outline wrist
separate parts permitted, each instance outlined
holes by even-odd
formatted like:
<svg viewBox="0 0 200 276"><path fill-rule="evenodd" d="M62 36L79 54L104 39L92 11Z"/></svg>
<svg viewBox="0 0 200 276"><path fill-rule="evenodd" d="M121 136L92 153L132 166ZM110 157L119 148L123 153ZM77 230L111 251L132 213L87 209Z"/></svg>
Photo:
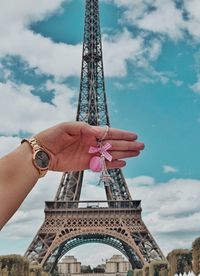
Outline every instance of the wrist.
<svg viewBox="0 0 200 276"><path fill-rule="evenodd" d="M34 165L32 161L32 159L33 153L31 148L28 143L22 143L19 148L19 150L23 156L23 160L25 161L27 165L27 169L30 173L30 170L34 176L37 177L37 180L40 176L39 171L37 169Z"/></svg>
<svg viewBox="0 0 200 276"><path fill-rule="evenodd" d="M50 155L48 153L39 143L35 137L33 137L29 139L24 139L20 142L23 144L24 143L28 145L32 152L32 163L33 165L37 170L39 174L39 177L41 177L45 176L49 168L50 159Z"/></svg>

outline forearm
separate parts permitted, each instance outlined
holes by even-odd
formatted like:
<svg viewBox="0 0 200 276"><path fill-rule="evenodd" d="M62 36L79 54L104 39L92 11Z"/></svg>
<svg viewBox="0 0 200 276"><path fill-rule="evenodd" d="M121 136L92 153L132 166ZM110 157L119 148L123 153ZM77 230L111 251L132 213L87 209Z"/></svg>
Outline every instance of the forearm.
<svg viewBox="0 0 200 276"><path fill-rule="evenodd" d="M16 211L33 187L37 181L39 176L39 173L32 163L32 151L30 147L27 143L24 143L14 151L1 159L0 160L0 230L3 226Z"/></svg>

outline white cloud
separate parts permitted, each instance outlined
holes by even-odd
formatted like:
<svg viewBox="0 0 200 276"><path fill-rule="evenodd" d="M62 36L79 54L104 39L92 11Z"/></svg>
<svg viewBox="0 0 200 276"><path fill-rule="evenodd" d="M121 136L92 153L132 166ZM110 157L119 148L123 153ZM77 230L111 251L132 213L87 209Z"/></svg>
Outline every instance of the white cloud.
<svg viewBox="0 0 200 276"><path fill-rule="evenodd" d="M200 37L198 33L200 29L199 0L184 0L183 5L188 15L188 20L184 20L182 8L177 8L173 0L152 0L135 2L128 0L112 0L116 5L125 7L123 19L138 27L140 33L137 37L133 37L129 31L125 30L118 34L110 36L106 35L103 38L105 72L107 76L125 76L127 73L127 63L133 61L135 66L149 68L148 72L152 72L149 78L144 76L144 81L154 79L160 81L164 84L168 81L168 77L161 72L157 72L150 65L151 62L157 59L161 52L163 40L158 37L153 39L145 38L147 32L152 32L164 35L176 40L184 37L186 31L190 33L194 38ZM38 72L48 75L52 75L58 79L70 76L80 76L82 44L72 45L61 43L57 43L48 38L36 33L29 29L31 23L43 20L55 13L62 12L62 4L66 1L62 0L57 0L52 3L41 2L37 0L37 4L32 5L32 0L17 0L15 10L12 6L10 1L0 3L0 31L1 35L0 56L5 57L6 55L19 56L22 60L26 61L29 67L33 68ZM199 90L198 83L191 88L196 92ZM9 77L10 71L4 72ZM175 84L180 85L180 82Z"/></svg>
<svg viewBox="0 0 200 276"><path fill-rule="evenodd" d="M81 200L106 200L106 196L104 188L102 184L99 185L99 181L100 173L96 173L89 171L85 171L84 174L84 178L81 195Z"/></svg>
<svg viewBox="0 0 200 276"><path fill-rule="evenodd" d="M4 67L2 63L1 62L0 60L0 80L6 80L11 77L12 73L11 71Z"/></svg>
<svg viewBox="0 0 200 276"><path fill-rule="evenodd" d="M49 75L52 75L58 79L70 76L80 76L81 66L82 46L81 44L73 45L53 42L50 38L43 37L42 35L34 33L27 29L23 29L19 32L13 32L6 33L1 37L0 52L0 56L12 55L21 57L25 61L26 61L31 68L37 68L38 73ZM127 60L137 60L143 53L144 49L143 40L139 37L133 38L131 34L125 30L123 32L111 37L105 35L102 42L103 46L105 75L109 77L126 75L127 71ZM149 53L150 60L154 54L156 55L158 51L158 43L149 46L147 50Z"/></svg>
<svg viewBox="0 0 200 276"><path fill-rule="evenodd" d="M2 230L2 234L7 238L14 239L21 239L32 236L33 237L44 219L43 210L44 212L44 201L53 201L61 179L62 173L58 172L48 172L45 178L41 178L27 197L21 206L10 220ZM84 179L81 197L81 200L106 200L105 192L102 185L98 186L99 178L99 174L89 171L85 171L84 175ZM13 150L20 142L20 138L6 137L0 137L0 141L3 145L2 149L10 147L10 150ZM6 153L5 150L1 150L0 155L1 157ZM31 227L27 227L28 224Z"/></svg>
<svg viewBox="0 0 200 276"><path fill-rule="evenodd" d="M182 34L183 21L181 11L176 8L174 2L169 0L160 0L154 2L154 10L150 12L146 12L146 13L143 18L139 18L138 17L137 24L139 28L154 32L160 33L168 36L173 39L178 39L182 37L183 33Z"/></svg>
<svg viewBox="0 0 200 276"><path fill-rule="evenodd" d="M184 82L180 80L174 80L173 83L178 87L182 86Z"/></svg>
<svg viewBox="0 0 200 276"><path fill-rule="evenodd" d="M15 10L10 0L0 2L0 30L1 36L0 55L17 55L28 62L30 67L37 67L39 71L45 74L51 74L58 78L73 75L79 75L80 67L81 45L69 45L54 42L50 39L34 33L27 28L31 22L44 19L50 14L59 10L63 1L57 0L51 3L37 0L33 4L33 0L15 0ZM200 223L199 181L192 179L173 179L166 183L157 184L154 178L147 176L138 176L140 177L126 180L135 199L142 199L143 217L147 226L158 239L159 245L167 252L177 246L190 246L195 233L199 232ZM70 103L75 96L75 91L63 84L58 82L46 81L46 90L56 90L55 96L51 104L42 102L39 97L35 96L31 93L32 86L7 81L6 83L0 83L0 92L1 96L0 107L0 125L1 133L8 135L17 134L21 131L34 133L49 126L64 120L74 120L76 108ZM199 27L192 31L192 26L198 26L199 10L197 1L183 1L191 17L185 26L180 13L171 1L165 2L166 14L162 22L159 13L163 8L159 1L147 0L143 1L121 0L114 0L120 5L126 6L125 18L140 28L166 35L173 39L177 39L183 36L182 31L187 29L194 37L199 38ZM156 60L161 51L162 43L157 39L150 40L146 46L144 42L145 36L134 37L126 30L112 37L105 36L103 39L105 72L107 76L124 76L127 72L127 62L131 61L141 67L149 67L149 61ZM1 239L7 238L24 239L24 237L33 238L41 224L43 220L44 200L53 200L62 174L49 173L45 178L40 180L16 214L1 232ZM88 172L86 176L81 199L105 199L105 193L103 187L94 185L97 177ZM0 137L0 155L4 154L19 144L19 138L11 137ZM162 74L154 70L153 75L165 82L169 80ZM150 15L146 6L156 4L155 9ZM155 24L161 24L157 27L152 20L153 13L156 20ZM5 78L9 77L10 71L5 72ZM184 234L184 240L179 236Z"/></svg>
<svg viewBox="0 0 200 276"><path fill-rule="evenodd" d="M0 92L1 96L0 107L0 115L1 119L0 124L1 134L10 135L17 134L21 131L32 133L35 133L48 127L60 122L65 121L75 120L75 112L76 108L72 104L71 102L78 93L63 84L55 83L49 81L46 85L47 89L51 89L55 88L56 90L55 96L52 101L52 104L46 102L42 102L39 97L33 95L31 91L34 87L22 84L16 84L12 82L0 83Z"/></svg>
<svg viewBox="0 0 200 276"><path fill-rule="evenodd" d="M113 36L104 35L103 40L104 63L105 67L105 74L110 77L117 76L125 76L127 73L127 64L133 64L138 68L143 69L146 71L143 75L149 74L151 79L163 82L166 77L165 74L166 73L158 72L151 66L151 62L157 59L161 52L162 45L159 40L154 38L146 40L146 38L140 35L135 36L125 28L122 32L117 34Z"/></svg>
<svg viewBox="0 0 200 276"><path fill-rule="evenodd" d="M200 221L200 203L199 199L200 195L200 181L193 179L172 179L165 183L156 183L154 178L147 176L138 176L137 178L127 179L129 189L135 200L142 200L142 208L143 210L142 217L146 225L164 252L166 254L174 248L181 248L185 247L190 248L193 240L199 235ZM47 176L39 181L20 208L10 221L1 232L1 239L17 239L23 241L28 237L28 243L33 238L43 221L44 217L43 213L45 200L53 200L61 177L61 173L49 173ZM98 175L90 172L86 172L81 197L82 200L105 200L105 192L103 186L98 186ZM75 254L76 252L76 257L86 263L87 261L83 255L90 255L92 246L84 247L84 246L69 252ZM96 254L94 258L87 260L91 263L98 264L102 254ZM105 257L109 258L115 251L106 248L107 253ZM26 248L29 245L25 244ZM96 252L96 245L94 251ZM1 249L1 254L3 254Z"/></svg>
<svg viewBox="0 0 200 276"><path fill-rule="evenodd" d="M58 78L62 78L75 75L80 75L81 65L81 44L74 45L70 45L62 43L54 43L51 39L43 37L42 35L33 33L32 31L25 29L21 29L23 30L6 33L1 37L0 52L0 56L12 55L20 57L27 62L31 68L38 68L38 72L48 75L52 75Z"/></svg>
<svg viewBox="0 0 200 276"><path fill-rule="evenodd" d="M115 3L118 7L129 8L124 12L125 18L123 19L128 19L129 15L129 11L131 11L131 14L133 18L138 18L142 16L147 10L148 6L148 4L155 2L151 0L144 1L146 0L138 1L133 2L132 0L102 0L105 2L111 2Z"/></svg>
<svg viewBox="0 0 200 276"><path fill-rule="evenodd" d="M200 4L198 0L185 0L181 2L182 6L177 6L173 0L144 0L140 1L122 0L112 0L117 6L125 8L123 19L120 21L123 23L125 22L135 26L142 30L152 32L166 36L174 40L183 39L187 32L196 40L200 40ZM103 0L106 2L111 2L111 0ZM185 18L185 14L187 14L187 19Z"/></svg>
<svg viewBox="0 0 200 276"><path fill-rule="evenodd" d="M197 0L184 0L184 2L185 8L188 13L189 20L186 22L185 23L186 27L189 32L194 38L199 40L200 36L200 2Z"/></svg>
<svg viewBox="0 0 200 276"><path fill-rule="evenodd" d="M152 185L138 185L134 186L130 184L129 188L135 199L142 199L143 218L145 223L156 239L162 250L166 253L177 247L185 247L190 248L193 240L199 235L200 221L200 203L199 199L200 195L200 181L193 179L171 179L169 182ZM130 182L135 182L135 178L128 180Z"/></svg>
<svg viewBox="0 0 200 276"><path fill-rule="evenodd" d="M44 19L53 13L61 11L61 4L65 2L64 0L56 0L51 2L35 0L33 4L32 0L24 1L26 0L15 0L15 8L13 8L12 1L0 1L0 31L1 35L0 54L0 58L9 55L19 56L28 63L30 67L34 68L36 67L41 73L54 75L56 77L63 77L71 75L80 75L81 59L81 45L69 45L62 43L55 43L50 39L34 32L29 29L30 24Z"/></svg>
<svg viewBox="0 0 200 276"><path fill-rule="evenodd" d="M153 177L147 176L139 176L131 179L127 179L127 184L129 185L138 186L142 185L143 186L147 186L155 184L155 179Z"/></svg>
<svg viewBox="0 0 200 276"><path fill-rule="evenodd" d="M3 57L7 55L18 56L27 62L31 68L38 68L38 71L43 74L52 75L59 78L75 75L80 75L81 63L81 51L82 49L81 44L74 45L70 45L62 43L54 43L51 39L35 33L29 29L29 25L34 22L41 20L53 13L61 9L61 5L65 0L57 0L52 2L52 3L44 1L34 1L30 0L26 1L22 0L17 0L15 3L15 8L13 9L12 1L4 1L0 3L0 30L1 36L0 53L0 57Z"/></svg>
<svg viewBox="0 0 200 276"><path fill-rule="evenodd" d="M139 1L125 0L102 0L105 2L111 2L121 8L122 13L119 22L123 26L127 26L127 24L134 27L141 37L145 38L150 49L149 41L148 40L152 38L152 34L157 41L151 49L152 57L155 49L156 52L154 60L156 60L160 54L162 45L166 42L166 38L168 38L176 43L179 41L183 41L191 46L191 44L199 43L200 39L200 4L199 0L185 0L177 2L173 0L143 0ZM147 72L152 72L150 76L146 72L139 80L150 83L152 82L159 81L165 84L169 81L168 73L158 72L151 66ZM140 62L143 68L146 62L148 66L151 59L151 54L147 58L144 54L142 59L140 57ZM195 84L189 87L196 93L200 94L200 89L199 80ZM173 84L179 87L183 84L182 80L178 80L170 78ZM137 65L139 65L138 61ZM197 65L199 65L199 61Z"/></svg>
<svg viewBox="0 0 200 276"><path fill-rule="evenodd" d="M163 168L164 173L175 173L179 171L177 169L173 167L168 165L164 165Z"/></svg>
<svg viewBox="0 0 200 276"><path fill-rule="evenodd" d="M44 178L40 179L19 209L6 225L1 231L0 242L2 240L19 241L21 240L23 245L20 249L15 249L15 244L10 250L13 252L20 254L24 254L27 248L39 229L43 222L44 218L44 201L50 201L54 199L62 174L62 173L49 172ZM102 253L99 251L97 255L97 248L93 245L87 245L76 248L70 251L69 254L73 254L84 264L91 264L95 266L101 262L102 258L110 258L114 254L119 254L119 252L113 248L105 245L101 245L97 244L98 248L102 248ZM98 186L98 174L93 174L95 173L89 171L85 171L85 175L84 180L81 198L81 200L105 200L105 192L103 186ZM0 255L5 253L4 248L0 248ZM91 254L91 252L95 252L95 254ZM92 256L89 259L88 256ZM5 146L5 140L4 143Z"/></svg>
<svg viewBox="0 0 200 276"><path fill-rule="evenodd" d="M123 33L118 34L112 37L104 36L103 41L104 62L105 66L105 74L108 76L125 76L127 73L127 66L126 62L129 60L137 60L141 54L141 52L143 48L143 42L142 38L139 37L135 38L132 37L131 33L124 29Z"/></svg>
<svg viewBox="0 0 200 276"><path fill-rule="evenodd" d="M200 75L198 75L197 78L196 84L195 82L194 84L190 86L190 89L194 92L198 94L200 94Z"/></svg>
<svg viewBox="0 0 200 276"><path fill-rule="evenodd" d="M1 13L0 20L0 24L1 32L5 31L17 30L14 28L22 28L25 26L27 26L32 22L41 20L50 15L56 11L61 9L61 4L67 1L65 0L56 0L49 2L50 1L45 1L35 0L33 6L33 1L31 0L16 0L15 2L15 6L13 6L13 4L12 0L3 0L0 4L1 7L0 12Z"/></svg>
<svg viewBox="0 0 200 276"><path fill-rule="evenodd" d="M153 39L151 45L151 47L149 49L149 56L150 60L156 60L160 54L161 52L162 45L160 41L157 39Z"/></svg>
<svg viewBox="0 0 200 276"><path fill-rule="evenodd" d="M37 3L34 2L34 8L30 9L32 1L17 0L16 9L13 8L9 1L0 3L0 30L1 36L0 53L0 57L4 57L8 55L17 56L27 63L30 68L34 68L37 72L48 75L52 75L58 79L70 76L80 76L82 47L81 43L75 45L71 45L62 43L57 43L46 37L32 31L29 27L32 23L46 18L56 12L62 11L61 7L64 0L58 0L53 3L41 3L37 0ZM127 62L130 60L135 61L135 65L142 66L146 65L147 60L153 60L157 58L161 50L161 45L157 39L153 39L144 44L144 41L142 37L133 37L129 31L125 30L115 35L109 36L107 35L103 36L103 44L105 71L106 76L125 76L127 72Z"/></svg>
<svg viewBox="0 0 200 276"><path fill-rule="evenodd" d="M126 22L132 24L136 26L140 29L166 35L173 39L177 39L182 37L182 30L184 23L182 16L182 11L176 8L174 1L170 0L144 0L135 2L128 0L122 1L124 0L112 0L117 6L125 8L123 20L121 20L122 23Z"/></svg>
<svg viewBox="0 0 200 276"><path fill-rule="evenodd" d="M21 57L22 59L26 61L31 68L35 68L37 72L48 75L52 75L59 80L69 76L80 76L81 64L82 44L70 45L62 43L55 43L50 39L34 33L29 30L23 29L20 34L21 39L19 41L19 34L6 33L1 39L0 50L0 56L12 55ZM161 51L161 43L156 39L150 40L148 44L145 45L143 37L134 37L126 29L122 32L112 36L105 35L102 40L105 75L109 77L120 76L125 76L127 73L127 61L134 61L137 66L142 67L148 67L148 61L153 61L158 57ZM21 45L21 41L23 41L23 46Z"/></svg>
<svg viewBox="0 0 200 276"><path fill-rule="evenodd" d="M72 45L61 43L54 43L51 39L36 33L29 29L30 24L44 19L56 12L62 12L62 4L67 0L56 0L51 2L47 1L17 0L15 2L15 8L13 8L12 1L0 1L0 30L1 36L0 53L0 57L3 57L7 55L18 56L27 62L31 68L38 68L40 73L49 74L59 78L75 75L80 75L81 61L81 51L82 49L81 44Z"/></svg>
<svg viewBox="0 0 200 276"><path fill-rule="evenodd" d="M24 239L28 237L30 239L34 237L42 223L44 219L44 201L50 201L54 199L62 174L53 172L49 172L44 178L40 179L19 209L6 225L1 231L1 238L10 239ZM18 252L22 254L25 252L26 248L24 248L24 252ZM2 250L0 254L3 254Z"/></svg>

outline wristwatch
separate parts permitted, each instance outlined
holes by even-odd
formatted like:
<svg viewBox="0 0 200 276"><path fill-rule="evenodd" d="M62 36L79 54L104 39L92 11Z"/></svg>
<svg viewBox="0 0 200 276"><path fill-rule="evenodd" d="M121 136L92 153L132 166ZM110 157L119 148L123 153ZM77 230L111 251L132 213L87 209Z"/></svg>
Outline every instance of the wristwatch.
<svg viewBox="0 0 200 276"><path fill-rule="evenodd" d="M33 154L32 160L33 164L38 171L40 176L38 177L42 177L45 176L48 170L50 161L50 157L46 150L41 147L35 137L33 137L29 139L23 139L21 142L21 144L25 142L27 142L30 146L32 148Z"/></svg>

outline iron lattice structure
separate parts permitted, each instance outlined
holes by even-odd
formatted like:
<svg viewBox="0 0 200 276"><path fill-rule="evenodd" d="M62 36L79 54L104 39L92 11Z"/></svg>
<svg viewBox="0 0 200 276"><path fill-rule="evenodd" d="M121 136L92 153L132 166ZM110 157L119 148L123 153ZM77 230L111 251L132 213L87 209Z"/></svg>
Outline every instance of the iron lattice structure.
<svg viewBox="0 0 200 276"><path fill-rule="evenodd" d="M122 172L120 169L113 169L108 172L115 182L105 186L107 201L94 202L96 201L80 202L80 196L84 173L83 171L64 173L55 197L54 201L50 202L46 202L45 211L45 218L44 222L24 255L32 261L36 261L45 267L51 267L51 271L53 271L59 259L71 249L77 246L85 243L96 242L108 244L122 252L129 260L133 268L139 268L143 266L145 262L149 262L156 259L163 259L164 257L161 251L142 220L141 215L141 205L140 201L133 201L132 199ZM83 121L93 125L110 125L105 90L103 63L98 0L86 0L85 15L84 37L82 59L82 65L80 89L77 114L77 121Z"/></svg>

